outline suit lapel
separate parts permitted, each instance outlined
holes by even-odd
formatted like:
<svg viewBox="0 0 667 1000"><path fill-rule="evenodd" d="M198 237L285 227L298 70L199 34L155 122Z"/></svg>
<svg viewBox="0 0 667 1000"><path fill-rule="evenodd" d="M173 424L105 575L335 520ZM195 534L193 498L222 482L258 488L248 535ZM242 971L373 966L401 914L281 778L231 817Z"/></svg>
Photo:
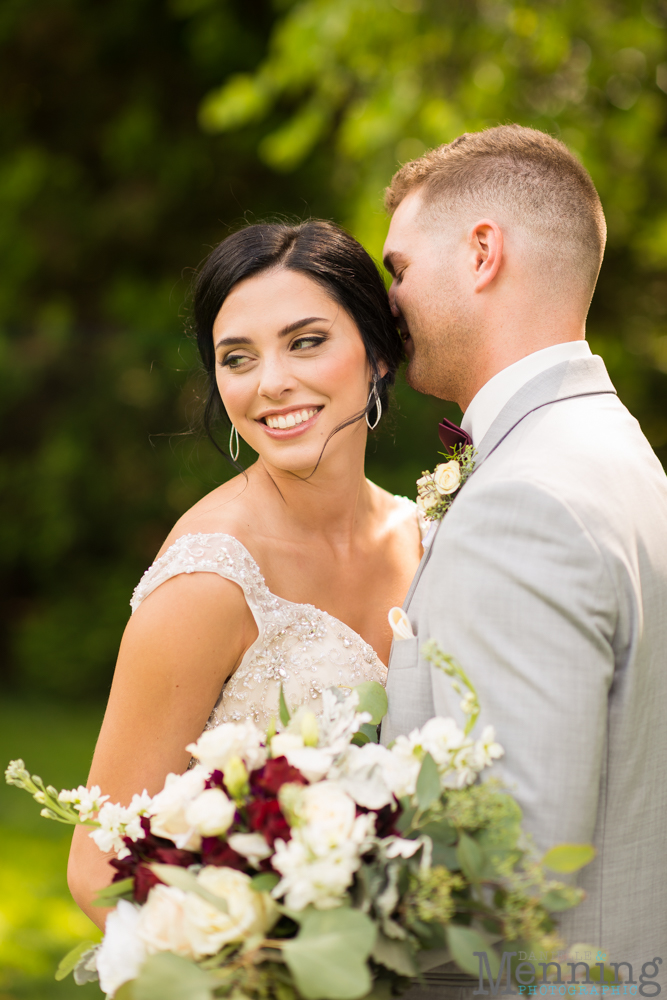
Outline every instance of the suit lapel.
<svg viewBox="0 0 667 1000"><path fill-rule="evenodd" d="M519 390L506 404L478 445L475 472L523 419L531 413L545 406L579 396L617 393L609 377L602 359L598 355L587 358L565 361L537 375Z"/></svg>
<svg viewBox="0 0 667 1000"><path fill-rule="evenodd" d="M603 361L598 355L592 357L562 362L536 376L520 389L506 404L480 443L473 475L483 463L524 418L541 407L578 396L616 393ZM437 535L442 525L441 520L419 565L403 605L404 610L408 610L413 596L434 548Z"/></svg>

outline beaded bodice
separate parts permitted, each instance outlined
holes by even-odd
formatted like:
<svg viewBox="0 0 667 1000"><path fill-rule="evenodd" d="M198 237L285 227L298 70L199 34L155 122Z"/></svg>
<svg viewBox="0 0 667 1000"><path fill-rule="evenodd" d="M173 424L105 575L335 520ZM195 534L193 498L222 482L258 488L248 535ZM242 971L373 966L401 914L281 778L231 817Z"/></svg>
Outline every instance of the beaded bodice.
<svg viewBox="0 0 667 1000"><path fill-rule="evenodd" d="M371 680L386 684L387 669L370 645L344 623L311 605L290 602L270 592L257 564L245 547L233 535L217 534L190 534L180 537L146 572L134 592L131 602L133 614L147 596L168 579L183 573L212 572L238 584L242 589L258 628L258 635L225 685L206 727L213 728L222 723L251 719L264 729L278 715L280 684L291 711L307 703L316 713L320 711L322 690L331 686L351 686Z"/></svg>

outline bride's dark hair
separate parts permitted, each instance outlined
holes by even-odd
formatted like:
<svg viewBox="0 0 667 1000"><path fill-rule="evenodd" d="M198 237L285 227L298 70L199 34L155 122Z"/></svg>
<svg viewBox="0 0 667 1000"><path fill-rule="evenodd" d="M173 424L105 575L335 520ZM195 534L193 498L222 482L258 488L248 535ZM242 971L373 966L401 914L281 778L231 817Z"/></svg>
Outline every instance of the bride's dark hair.
<svg viewBox="0 0 667 1000"><path fill-rule="evenodd" d="M396 371L403 357L403 345L390 309L387 293L375 263L359 242L333 222L315 219L292 225L279 223L250 225L229 236L215 248L202 265L194 284L194 322L198 348L207 377L207 396L203 416L204 427L212 441L228 460L232 461L215 440L213 429L216 419L226 414L216 383L216 365L212 331L215 320L227 296L239 282L266 271L282 268L302 273L318 283L353 319L361 335L372 374L378 378L377 387L384 413L387 407L389 386L394 383ZM376 416L376 407L371 398L370 404L335 430L366 417L374 424ZM386 366L387 373L380 378L380 366Z"/></svg>

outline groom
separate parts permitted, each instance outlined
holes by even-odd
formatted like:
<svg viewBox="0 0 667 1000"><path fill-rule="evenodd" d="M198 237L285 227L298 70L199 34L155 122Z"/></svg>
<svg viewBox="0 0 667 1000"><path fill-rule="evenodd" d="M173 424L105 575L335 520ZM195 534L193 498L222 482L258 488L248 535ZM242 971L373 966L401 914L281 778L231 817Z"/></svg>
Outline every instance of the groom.
<svg viewBox="0 0 667 1000"><path fill-rule="evenodd" d="M559 141L537 131L511 125L465 135L400 168L387 191L386 204L392 216L384 261L393 278L390 296L408 348L407 382L418 391L458 403L477 452L476 468L433 535L404 605L416 638L394 642L389 667L389 713L382 728L385 743L437 716L462 716L448 679L420 657L420 646L431 637L460 662L478 688L482 709L480 724L493 723L506 755L496 769L523 809L525 825L540 853L559 842L594 843L598 856L579 876L587 899L559 923L567 943L585 942L605 952L608 962L631 963L620 972L637 983L644 963L667 957L667 478L637 423L619 401L601 358L592 354L585 339L585 320L603 256L606 228L600 200L587 172ZM429 995L440 1000L472 994L460 975L446 976Z"/></svg>

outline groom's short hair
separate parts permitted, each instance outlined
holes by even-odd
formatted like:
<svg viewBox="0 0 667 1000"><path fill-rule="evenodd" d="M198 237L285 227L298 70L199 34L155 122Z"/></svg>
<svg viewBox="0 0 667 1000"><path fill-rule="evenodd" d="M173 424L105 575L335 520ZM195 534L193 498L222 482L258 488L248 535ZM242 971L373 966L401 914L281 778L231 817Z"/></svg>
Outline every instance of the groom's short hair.
<svg viewBox="0 0 667 1000"><path fill-rule="evenodd" d="M600 268L606 239L606 224L600 199L589 173L562 142L543 132L513 124L463 135L424 154L421 158L404 164L394 176L385 193L385 207L391 215L408 193L419 188L425 205L445 212L468 207L487 214L494 208L513 219L543 245L543 252L558 256L559 262L568 263L589 279L591 294Z"/></svg>

